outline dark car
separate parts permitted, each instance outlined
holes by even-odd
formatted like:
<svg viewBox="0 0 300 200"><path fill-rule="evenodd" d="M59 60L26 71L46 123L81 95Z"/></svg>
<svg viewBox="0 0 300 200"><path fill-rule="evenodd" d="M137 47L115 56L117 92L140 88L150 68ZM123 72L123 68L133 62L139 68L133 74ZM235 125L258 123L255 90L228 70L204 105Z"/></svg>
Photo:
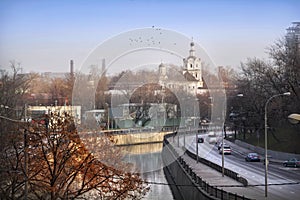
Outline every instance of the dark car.
<svg viewBox="0 0 300 200"><path fill-rule="evenodd" d="M300 160L299 160L296 158L292 158L287 161L285 161L283 162L283 166L288 167L300 167Z"/></svg>
<svg viewBox="0 0 300 200"><path fill-rule="evenodd" d="M256 153L248 153L246 157L245 156L245 161L249 162L250 161L256 162L260 162L260 156Z"/></svg>
<svg viewBox="0 0 300 200"><path fill-rule="evenodd" d="M198 137L198 143L203 143L204 142L204 138L200 137Z"/></svg>

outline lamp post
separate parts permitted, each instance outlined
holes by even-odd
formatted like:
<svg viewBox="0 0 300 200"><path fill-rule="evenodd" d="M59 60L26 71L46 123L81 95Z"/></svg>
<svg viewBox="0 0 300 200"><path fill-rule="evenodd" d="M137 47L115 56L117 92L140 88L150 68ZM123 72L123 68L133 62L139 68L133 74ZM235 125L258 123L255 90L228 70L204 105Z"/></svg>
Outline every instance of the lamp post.
<svg viewBox="0 0 300 200"><path fill-rule="evenodd" d="M208 97L209 100L210 98L210 104L208 105L210 105L208 109L207 116L209 120L210 117L210 122L212 122L212 113L214 104L214 100L212 96Z"/></svg>
<svg viewBox="0 0 300 200"><path fill-rule="evenodd" d="M195 122L198 117L196 117L195 108L195 104L194 106L194 127L196 131L195 130L196 138L196 159L197 163L199 162L199 158L198 145L198 131L199 121L198 121L197 126L196 128L196 124ZM198 105L199 109L199 116L201 115L200 114L199 99L197 98L195 99ZM199 117L199 119L201 118Z"/></svg>
<svg viewBox="0 0 300 200"><path fill-rule="evenodd" d="M300 121L300 114L293 113L295 114L290 114L288 117L289 121L293 124L298 124Z"/></svg>
<svg viewBox="0 0 300 200"><path fill-rule="evenodd" d="M224 132L222 128L222 147L221 145L222 149L222 177L224 177L224 170L225 172L224 167Z"/></svg>
<svg viewBox="0 0 300 200"><path fill-rule="evenodd" d="M264 115L265 121L265 197L267 197L268 193L268 186L267 188L268 184L268 159L267 155L268 157L267 148L267 107L269 102L274 98L280 96L288 96L292 93L288 92L286 92L284 93L271 96L266 102L265 105L265 117Z"/></svg>
<svg viewBox="0 0 300 200"><path fill-rule="evenodd" d="M107 107L107 130L109 130L110 123L110 119L109 108L109 104L107 103L105 103Z"/></svg>
<svg viewBox="0 0 300 200"><path fill-rule="evenodd" d="M224 170L225 172L224 167L224 126L222 129L222 147L221 145L222 151L222 177L224 177ZM224 114L225 110L225 104L223 107L222 117L224 120L224 124L225 122L225 112Z"/></svg>
<svg viewBox="0 0 300 200"><path fill-rule="evenodd" d="M222 118L224 119L224 124L222 128L222 142L221 140L222 144L221 148L222 152L222 177L224 177L225 170L224 165L224 136L226 139L225 120L225 109L226 111L225 107L225 103L223 106ZM241 93L240 93L235 96L239 97L241 97L245 96Z"/></svg>
<svg viewBox="0 0 300 200"><path fill-rule="evenodd" d="M187 109L186 100L189 101L190 97L185 98L183 99L184 101L184 118L183 116L184 122L184 126L186 126L187 116ZM183 131L184 135L184 139L183 137L184 141L184 148L185 146L186 139L186 135L188 132L187 128L186 131Z"/></svg>
<svg viewBox="0 0 300 200"><path fill-rule="evenodd" d="M198 147L198 134L196 130L196 161L198 164L199 160Z"/></svg>

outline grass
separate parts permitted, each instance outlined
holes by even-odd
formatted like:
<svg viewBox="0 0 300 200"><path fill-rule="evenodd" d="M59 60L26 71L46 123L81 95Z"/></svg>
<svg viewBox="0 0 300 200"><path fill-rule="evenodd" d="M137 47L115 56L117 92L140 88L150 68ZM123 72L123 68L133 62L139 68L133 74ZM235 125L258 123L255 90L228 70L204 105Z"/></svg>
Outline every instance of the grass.
<svg viewBox="0 0 300 200"><path fill-rule="evenodd" d="M286 124L286 125L279 127L275 127L275 133L274 131L275 138L268 130L268 149L278 151L290 153L300 154L300 124L296 125L292 125ZM264 135L264 130L261 130L259 136L255 133L249 134L248 132L244 141L243 137L243 133L237 134L237 139L248 143L257 146L264 148L264 142L265 144ZM275 139L276 136L278 140Z"/></svg>

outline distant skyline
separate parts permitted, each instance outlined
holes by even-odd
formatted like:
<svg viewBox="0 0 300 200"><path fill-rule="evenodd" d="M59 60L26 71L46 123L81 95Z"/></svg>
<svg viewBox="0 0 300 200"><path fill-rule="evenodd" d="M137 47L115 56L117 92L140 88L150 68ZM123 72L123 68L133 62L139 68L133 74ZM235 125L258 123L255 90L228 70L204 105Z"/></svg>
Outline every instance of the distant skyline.
<svg viewBox="0 0 300 200"><path fill-rule="evenodd" d="M296 0L269 0L263 1L255 0L251 1L233 0L229 1L215 0L198 1L194 0L180 1L138 0L86 1L82 0L48 1L29 0L25 1L17 0L0 0L0 68L8 69L10 60L20 62L24 72L50 72L68 72L70 59L74 60L76 70L79 70L80 66L88 56L90 52L107 39L124 32L140 28L155 27L177 31L194 40L203 47L217 66L229 66L236 68L249 57L266 58L266 48L285 35L287 29L294 21L300 21L300 2Z"/></svg>

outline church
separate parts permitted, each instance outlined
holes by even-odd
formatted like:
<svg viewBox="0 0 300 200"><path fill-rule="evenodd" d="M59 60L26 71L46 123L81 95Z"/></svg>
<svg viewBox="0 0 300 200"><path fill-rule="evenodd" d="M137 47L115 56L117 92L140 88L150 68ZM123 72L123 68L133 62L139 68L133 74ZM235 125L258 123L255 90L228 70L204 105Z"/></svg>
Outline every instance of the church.
<svg viewBox="0 0 300 200"><path fill-rule="evenodd" d="M194 42L191 42L190 45L189 55L185 58L183 60L183 65L179 72L173 70L162 63L159 66L159 84L170 89L180 89L191 94L195 95L199 93L202 93L203 89L202 70L201 58L196 57L195 52L195 46Z"/></svg>

